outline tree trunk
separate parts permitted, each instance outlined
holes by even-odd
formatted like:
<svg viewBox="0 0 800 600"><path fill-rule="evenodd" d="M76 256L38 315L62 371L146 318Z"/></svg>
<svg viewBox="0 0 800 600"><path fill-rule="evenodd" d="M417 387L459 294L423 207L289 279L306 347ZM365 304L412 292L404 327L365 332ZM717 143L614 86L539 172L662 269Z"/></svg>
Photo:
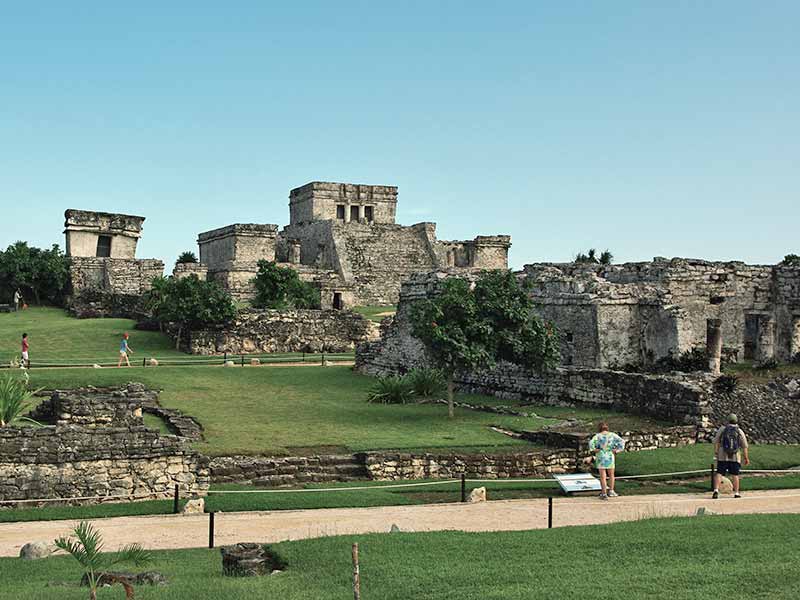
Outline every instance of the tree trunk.
<svg viewBox="0 0 800 600"><path fill-rule="evenodd" d="M96 600L97 596L96 595L96 591L94 588L90 588L90 600Z"/></svg>
<svg viewBox="0 0 800 600"><path fill-rule="evenodd" d="M183 329L182 325L179 325L178 328L176 336L176 350L180 351L180 346L182 330Z"/></svg>
<svg viewBox="0 0 800 600"><path fill-rule="evenodd" d="M447 391L448 413L449 418L454 418L454 387L453 374L449 373L447 380Z"/></svg>

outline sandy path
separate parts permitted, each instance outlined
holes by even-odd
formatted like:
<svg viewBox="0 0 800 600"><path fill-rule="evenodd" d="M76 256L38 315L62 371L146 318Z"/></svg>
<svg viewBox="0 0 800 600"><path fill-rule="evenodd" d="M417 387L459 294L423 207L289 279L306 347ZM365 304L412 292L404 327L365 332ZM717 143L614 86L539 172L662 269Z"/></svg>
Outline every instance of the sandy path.
<svg viewBox="0 0 800 600"><path fill-rule="evenodd" d="M449 504L387 507L234 513L216 513L215 540L217 546L244 541L274 542L335 535L388 532L393 523L406 532L447 530L480 531L528 530L547 527L547 499L495 501L477 504ZM597 524L654 517L693 515L701 506L717 514L773 513L800 513L800 489L751 492L741 499L725 498L713 501L708 494L657 495L622 497L604 502L594 498L555 498L554 503L554 527ZM93 521L103 534L109 550L136 541L151 549L207 547L209 515L160 515L101 519ZM17 556L20 548L26 542L52 540L68 532L74 521L0 523L0 556Z"/></svg>

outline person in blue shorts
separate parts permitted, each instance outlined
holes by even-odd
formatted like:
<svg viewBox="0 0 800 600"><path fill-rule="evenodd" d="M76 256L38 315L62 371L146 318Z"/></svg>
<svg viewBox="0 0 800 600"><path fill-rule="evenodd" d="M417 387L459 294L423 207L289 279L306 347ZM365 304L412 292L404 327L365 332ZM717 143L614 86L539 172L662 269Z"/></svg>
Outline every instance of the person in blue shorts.
<svg viewBox="0 0 800 600"><path fill-rule="evenodd" d="M615 491L615 455L624 449L624 441L618 434L609 431L608 423L600 422L598 432L589 442L589 450L595 453L595 465L599 472L602 490L599 498L606 501L609 497L619 496Z"/></svg>

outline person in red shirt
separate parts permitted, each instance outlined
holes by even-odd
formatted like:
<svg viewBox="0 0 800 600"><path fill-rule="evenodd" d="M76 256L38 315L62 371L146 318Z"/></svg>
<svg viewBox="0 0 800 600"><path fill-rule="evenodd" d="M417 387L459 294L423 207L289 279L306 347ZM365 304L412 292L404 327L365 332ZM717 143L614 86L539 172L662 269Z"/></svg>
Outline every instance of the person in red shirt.
<svg viewBox="0 0 800 600"><path fill-rule="evenodd" d="M29 347L28 334L23 332L22 337L21 349L22 355L22 366L27 369L30 365L29 354Z"/></svg>

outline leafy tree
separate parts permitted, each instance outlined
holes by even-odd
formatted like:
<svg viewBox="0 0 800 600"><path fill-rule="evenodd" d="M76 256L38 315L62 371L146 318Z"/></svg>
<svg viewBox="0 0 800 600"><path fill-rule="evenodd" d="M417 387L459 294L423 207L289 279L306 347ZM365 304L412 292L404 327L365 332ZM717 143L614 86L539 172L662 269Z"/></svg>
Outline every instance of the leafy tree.
<svg viewBox="0 0 800 600"><path fill-rule="evenodd" d="M127 599L134 599L134 590L128 581L120 577L108 577L108 572L115 566L122 563L131 563L138 567L144 566L152 560L152 555L139 544L131 544L114 553L103 553L103 541L99 532L88 522L79 522L69 537L61 537L54 541L56 548L69 554L79 563L89 587L89 600L96 600L98 587L104 582L118 583L124 587Z"/></svg>
<svg viewBox="0 0 800 600"><path fill-rule="evenodd" d="M800 255L794 254L787 254L784 258L782 262L784 265L793 266L800 266Z"/></svg>
<svg viewBox="0 0 800 600"><path fill-rule="evenodd" d="M601 253L599 259L597 256L596 249L592 248L585 254L581 252L575 255L574 263L585 263L609 265L613 262L613 254L607 249Z"/></svg>
<svg viewBox="0 0 800 600"><path fill-rule="evenodd" d="M258 271L254 281L256 293L253 303L253 307L283 310L290 309L315 309L320 307L320 290L313 285L300 279L297 271L287 267L280 267L273 262L262 260L257 263Z"/></svg>
<svg viewBox="0 0 800 600"><path fill-rule="evenodd" d="M236 316L236 309L228 293L215 283L199 279L195 274L178 279L172 277L166 278L161 277L153 280L152 287L145 297L146 308L162 326L168 323L174 324L177 328L176 335L176 349L179 349L183 331L188 328L195 328L230 321Z"/></svg>
<svg viewBox="0 0 800 600"><path fill-rule="evenodd" d="M501 360L540 370L551 368L557 364L559 356L557 334L552 325L546 324L535 314L532 301L511 271L485 271L472 286L466 279L454 278L443 280L436 296L417 302L412 306L410 316L414 335L422 341L435 365L445 374L447 385L448 413L451 418L454 414L453 396L455 373L462 371L468 371L490 367Z"/></svg>
<svg viewBox="0 0 800 600"><path fill-rule="evenodd" d="M176 260L176 264L198 263L197 257L194 252L189 251L185 251L180 254Z"/></svg>
<svg viewBox="0 0 800 600"><path fill-rule="evenodd" d="M5 294L10 297L18 287L23 293L23 297L34 298L38 305L43 301L59 305L63 300L65 288L69 278L69 260L56 244L49 249L42 249L30 246L25 241L17 241L0 254L0 282Z"/></svg>

